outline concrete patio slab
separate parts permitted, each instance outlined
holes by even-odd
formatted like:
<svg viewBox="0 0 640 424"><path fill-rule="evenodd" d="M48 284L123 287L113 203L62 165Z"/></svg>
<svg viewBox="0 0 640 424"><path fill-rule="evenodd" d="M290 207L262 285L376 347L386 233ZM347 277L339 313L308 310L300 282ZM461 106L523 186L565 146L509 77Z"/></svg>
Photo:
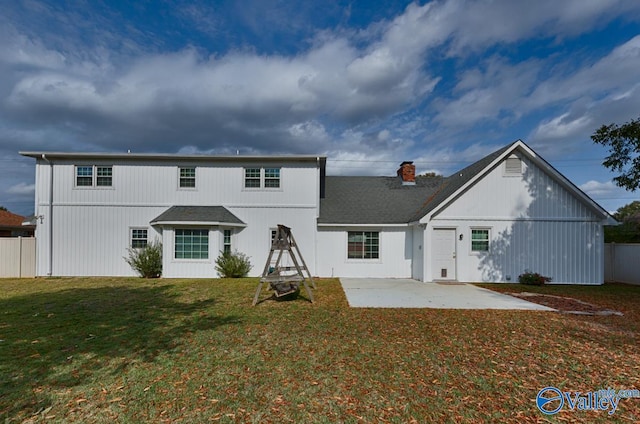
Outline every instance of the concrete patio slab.
<svg viewBox="0 0 640 424"><path fill-rule="evenodd" d="M452 309L484 309L529 310L554 311L554 309L517 298L488 290L469 284L449 284L425 283L409 279L359 278L340 278L341 283L349 304L352 307L399 308L429 308Z"/></svg>

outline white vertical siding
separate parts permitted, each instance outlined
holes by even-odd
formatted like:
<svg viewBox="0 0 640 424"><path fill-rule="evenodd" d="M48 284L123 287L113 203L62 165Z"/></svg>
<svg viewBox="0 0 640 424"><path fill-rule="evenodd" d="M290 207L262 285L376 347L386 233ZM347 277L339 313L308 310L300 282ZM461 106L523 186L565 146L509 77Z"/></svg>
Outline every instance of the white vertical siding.
<svg viewBox="0 0 640 424"><path fill-rule="evenodd" d="M147 227L149 238L162 237L165 250L163 276L168 277L215 277L214 262L222 247L222 229L214 225L201 227L209 230L209 259L201 261L180 261L174 259L172 228L151 227L150 221L174 205L223 205L248 226L234 229L231 248L249 255L254 266L250 275L260 275L270 247L269 230L279 224L290 226L311 271L315 272L315 224L318 213L319 193L319 170L315 163L290 161L275 162L191 163L146 162L125 160L120 162L91 160L86 162L55 161L53 185L53 224L52 275L67 276L124 276L135 275L124 259L127 254L131 227ZM43 217L37 228L37 275L46 276L49 271L49 230L51 223L49 207L49 163L38 159L36 167L36 214ZM111 165L113 169L113 182L111 187L75 188L75 165ZM251 167L281 167L280 189L244 189L244 166ZM179 189L178 166L196 166L196 189Z"/></svg>
<svg viewBox="0 0 640 424"><path fill-rule="evenodd" d="M153 205L221 205L309 205L317 206L318 200L316 187L318 182L315 164L303 163L268 163L267 167L281 167L280 189L244 189L244 167L261 167L263 163L235 163L231 165L194 163L176 163L172 164L147 162L121 163L91 161L83 164L90 165L111 165L113 169L112 187L75 187L75 165L82 164L66 161L55 165L54 185L55 201L59 204ZM196 166L196 188L179 188L178 176L179 166ZM43 178L37 189L40 193L48 193L48 180Z"/></svg>
<svg viewBox="0 0 640 424"><path fill-rule="evenodd" d="M125 261L130 241L129 227L146 227L148 231L148 240L161 237L149 224L149 221L164 211L164 207L133 207L68 205L68 206L54 206L53 257L53 276L131 276L136 275Z"/></svg>
<svg viewBox="0 0 640 424"><path fill-rule="evenodd" d="M463 240L457 240L457 275L459 281L517 282L518 276L527 271L538 272L551 278L555 283L602 284L604 276L603 259L603 234L600 224L592 222L531 221L491 221L483 220L462 223L458 221L436 221L443 226L456 226L458 234L462 234ZM471 232L472 228L490 228L490 248L488 252L471 252ZM430 275L429 281L438 276Z"/></svg>
<svg viewBox="0 0 640 424"><path fill-rule="evenodd" d="M389 227L385 228L355 227L351 228L337 227L319 227L318 232L318 260L320 276L361 277L410 278L412 274L413 240L411 227ZM347 259L347 231L379 231L380 259Z"/></svg>
<svg viewBox="0 0 640 424"><path fill-rule="evenodd" d="M412 254L412 278L422 281L424 278L424 242L424 228L420 225L416 225L412 227L412 237L413 241Z"/></svg>
<svg viewBox="0 0 640 424"><path fill-rule="evenodd" d="M603 238L602 225L596 214L570 192L530 161L525 160L525 171L521 177L504 176L501 164L493 170L434 218L429 225L429 232L435 226L456 228L463 238L457 242L457 263L458 279L464 281L517 281L519 275L527 270L548 276L558 283L602 284L604 275L603 258ZM488 228L490 232L490 252L471 252L471 232L472 228ZM434 275L428 271L426 279L433 279Z"/></svg>

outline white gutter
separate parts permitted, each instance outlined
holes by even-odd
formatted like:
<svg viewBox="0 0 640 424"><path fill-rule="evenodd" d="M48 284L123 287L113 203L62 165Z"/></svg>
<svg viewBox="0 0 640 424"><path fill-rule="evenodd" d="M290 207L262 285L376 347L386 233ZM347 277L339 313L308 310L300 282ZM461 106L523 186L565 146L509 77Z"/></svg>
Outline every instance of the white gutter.
<svg viewBox="0 0 640 424"><path fill-rule="evenodd" d="M318 223L317 226L320 227L351 227L355 228L366 227L378 228L385 227L408 227L412 225L410 223L394 224L387 224L383 223L375 224L360 224L356 223L342 224Z"/></svg>
<svg viewBox="0 0 640 424"><path fill-rule="evenodd" d="M48 269L47 276L52 276L53 256L53 190L54 192L53 179L54 173L53 167L53 163L46 158L46 154L42 153L41 158L49 164L50 170L49 200L49 230L48 265Z"/></svg>

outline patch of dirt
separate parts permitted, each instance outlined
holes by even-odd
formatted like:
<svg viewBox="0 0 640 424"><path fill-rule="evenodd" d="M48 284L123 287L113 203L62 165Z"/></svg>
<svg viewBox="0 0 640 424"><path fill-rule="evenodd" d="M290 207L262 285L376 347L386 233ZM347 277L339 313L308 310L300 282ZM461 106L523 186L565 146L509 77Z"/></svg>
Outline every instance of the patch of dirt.
<svg viewBox="0 0 640 424"><path fill-rule="evenodd" d="M552 308L562 313L585 315L614 315L623 316L621 312L611 310L573 298L526 292L519 293L508 293L509 295Z"/></svg>

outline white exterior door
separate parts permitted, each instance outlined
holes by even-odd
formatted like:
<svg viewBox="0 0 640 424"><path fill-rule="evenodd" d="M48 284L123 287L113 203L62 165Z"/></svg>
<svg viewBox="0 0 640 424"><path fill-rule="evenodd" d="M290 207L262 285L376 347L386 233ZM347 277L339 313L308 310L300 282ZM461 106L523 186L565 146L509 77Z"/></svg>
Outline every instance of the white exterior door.
<svg viewBox="0 0 640 424"><path fill-rule="evenodd" d="M432 276L432 280L456 280L456 229L433 229L433 251L432 263L433 267Z"/></svg>

